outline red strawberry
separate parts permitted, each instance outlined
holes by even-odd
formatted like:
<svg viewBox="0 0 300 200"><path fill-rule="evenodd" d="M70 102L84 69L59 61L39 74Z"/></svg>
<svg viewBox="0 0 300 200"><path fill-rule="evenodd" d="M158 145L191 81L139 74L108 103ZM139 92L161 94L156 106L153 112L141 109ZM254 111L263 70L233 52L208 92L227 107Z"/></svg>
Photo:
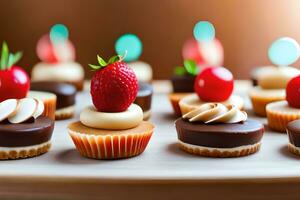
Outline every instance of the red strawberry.
<svg viewBox="0 0 300 200"><path fill-rule="evenodd" d="M113 56L107 64L102 58L98 56L98 61L101 66L90 65L96 72L92 78L91 83L91 94L94 106L96 107L98 111L105 112L123 112L132 104L136 97L138 90L138 82L135 74L132 69L128 67L126 63L122 62L122 57L118 56Z"/></svg>

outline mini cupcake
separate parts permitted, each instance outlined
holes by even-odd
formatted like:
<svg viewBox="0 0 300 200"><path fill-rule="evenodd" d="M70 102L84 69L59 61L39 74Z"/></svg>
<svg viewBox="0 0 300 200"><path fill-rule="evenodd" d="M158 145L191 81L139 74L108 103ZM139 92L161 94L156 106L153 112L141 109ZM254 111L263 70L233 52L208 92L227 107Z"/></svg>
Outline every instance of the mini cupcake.
<svg viewBox="0 0 300 200"><path fill-rule="evenodd" d="M266 115L266 105L270 103L278 101L285 100L285 89L288 82L290 80L294 77L300 74L300 70L296 69L297 68L286 66L291 64L296 61L299 57L299 52L297 53L298 55L294 56L293 57L293 53L288 52L285 47L291 48L291 52L298 51L300 47L296 41L290 38L280 38L274 42L269 49L269 58L274 64L279 66L272 66L264 67L256 69L255 78L258 85L251 90L249 95L252 103L253 110L257 115L265 117Z"/></svg>
<svg viewBox="0 0 300 200"><path fill-rule="evenodd" d="M31 90L39 91L43 91L52 93L56 95L57 99L55 114L55 119L57 120L68 119L72 117L74 115L75 109L76 88L72 85L71 84L61 83L50 81L38 81L34 82L31 82Z"/></svg>
<svg viewBox="0 0 300 200"><path fill-rule="evenodd" d="M115 47L116 53L120 55L124 55L126 51L126 56L123 60L128 63L129 67L133 70L136 75L139 82L144 82L148 83L152 81L153 75L153 71L151 65L145 62L138 60L142 53L142 50L143 46L141 41L136 35L132 34L123 34L116 42Z"/></svg>
<svg viewBox="0 0 300 200"><path fill-rule="evenodd" d="M279 132L285 132L288 123L294 120L300 119L300 100L299 102L300 96L300 75L299 75L288 82L286 90L286 100L282 101L274 102L267 105L266 109L268 122L268 126L272 129Z"/></svg>
<svg viewBox="0 0 300 200"><path fill-rule="evenodd" d="M264 126L260 123L254 120L249 120L246 113L238 109L237 106L231 105L226 106L220 103L206 103L191 111L185 114L175 122L176 129L178 134L179 145L181 149L189 153L203 156L214 157L238 157L253 154L259 150L264 130Z"/></svg>
<svg viewBox="0 0 300 200"><path fill-rule="evenodd" d="M144 151L152 135L154 127L150 122L143 121L143 111L139 106L133 103L138 92L138 81L133 71L129 68L127 64L123 62L121 56L115 56L110 59L108 63L98 56L99 66L94 65L90 65L93 69L98 71L94 75L91 81L91 94L94 106L89 106L82 111L80 115L80 121L69 124L68 129L70 135L77 149L81 155L89 158L100 159L112 159L127 158L139 155Z"/></svg>
<svg viewBox="0 0 300 200"><path fill-rule="evenodd" d="M290 152L300 156L300 120L294 120L296 121L289 122L286 130L289 138L288 149Z"/></svg>
<svg viewBox="0 0 300 200"><path fill-rule="evenodd" d="M184 63L184 67L180 66L175 68L174 74L171 79L172 84L173 88L173 93L169 94L169 99L173 108L174 112L177 116L181 116L181 111L179 105L179 101L184 97L189 95L193 93L194 89L194 83L196 76L199 72L199 68L197 66L195 61L191 60L185 60Z"/></svg>
<svg viewBox="0 0 300 200"><path fill-rule="evenodd" d="M30 87L30 81L29 77L25 71L20 67L15 64L22 58L22 53L18 52L14 54L9 52L8 45L4 42L2 48L0 67L0 102L5 100L14 98L19 99L27 97L37 98L42 100L45 105L43 106L45 107L43 115L54 119L54 115L56 100L56 96L53 94L38 92L33 92L29 91Z"/></svg>
<svg viewBox="0 0 300 200"><path fill-rule="evenodd" d="M68 38L68 31L66 27L61 24L57 24L51 28L51 33L45 35L38 41L37 48L37 54L42 62L38 63L33 67L31 77L33 81L53 81L67 83L71 84L79 90L83 90L84 78L84 71L81 65L75 62L75 49L72 43Z"/></svg>
<svg viewBox="0 0 300 200"><path fill-rule="evenodd" d="M50 148L51 144L51 138L54 127L54 121L49 118L41 115L44 111L44 105L42 101L36 99L30 98L24 98L19 100L15 99L9 99L5 100L0 103L0 160L27 158L37 156L47 152Z"/></svg>
<svg viewBox="0 0 300 200"><path fill-rule="evenodd" d="M241 109L244 107L244 103L241 97L232 94L234 85L233 77L230 71L225 68L221 67L207 67L199 73L195 80L194 87L196 94L192 94L185 97L180 100L179 103L180 108L183 115L197 108L203 104L210 102L221 103L227 105L234 105Z"/></svg>
<svg viewBox="0 0 300 200"><path fill-rule="evenodd" d="M149 120L151 116L151 106L152 100L153 88L151 84L139 82L139 88L136 99L135 99L134 103L138 105L142 108L143 112L143 119L145 120Z"/></svg>

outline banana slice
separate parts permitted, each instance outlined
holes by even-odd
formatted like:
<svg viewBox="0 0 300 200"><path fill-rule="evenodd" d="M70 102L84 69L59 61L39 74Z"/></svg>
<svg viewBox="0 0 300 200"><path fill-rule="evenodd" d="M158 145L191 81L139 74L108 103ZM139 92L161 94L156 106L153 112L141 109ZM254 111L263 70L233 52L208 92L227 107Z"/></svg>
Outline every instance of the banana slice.
<svg viewBox="0 0 300 200"><path fill-rule="evenodd" d="M6 100L0 103L0 122L6 119L7 118L11 117L16 114L17 109L18 105L18 101L15 99L10 99Z"/></svg>
<svg viewBox="0 0 300 200"><path fill-rule="evenodd" d="M37 102L35 99L29 98L22 98L24 99L20 99L18 103L17 113L14 115L8 118L8 121L11 123L21 123L27 120L31 117L32 117L35 112L36 112L37 108Z"/></svg>
<svg viewBox="0 0 300 200"><path fill-rule="evenodd" d="M35 99L35 100L37 104L37 108L33 115L33 116L35 119L39 117L39 116L43 114L44 110L44 103L39 99Z"/></svg>

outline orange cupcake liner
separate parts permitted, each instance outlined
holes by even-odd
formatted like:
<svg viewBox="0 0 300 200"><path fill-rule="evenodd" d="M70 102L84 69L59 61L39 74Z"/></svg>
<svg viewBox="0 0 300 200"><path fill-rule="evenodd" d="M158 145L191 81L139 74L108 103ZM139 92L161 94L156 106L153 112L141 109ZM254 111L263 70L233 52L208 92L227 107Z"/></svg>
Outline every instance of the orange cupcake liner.
<svg viewBox="0 0 300 200"><path fill-rule="evenodd" d="M184 97L192 93L172 93L170 94L169 95L169 99L171 103L173 110L176 116L180 117L182 114L179 104L179 101Z"/></svg>
<svg viewBox="0 0 300 200"><path fill-rule="evenodd" d="M43 101L44 105L44 109L43 116L49 117L50 118L54 120L55 120L56 103L56 97L55 99L51 99Z"/></svg>
<svg viewBox="0 0 300 200"><path fill-rule="evenodd" d="M142 134L131 134L109 135L97 135L85 134L76 132L69 129L69 133L77 149L82 156L95 159L114 159L127 158L136 156L140 154L145 150L152 135L153 130L146 132Z"/></svg>
<svg viewBox="0 0 300 200"><path fill-rule="evenodd" d="M253 110L255 114L260 115L258 116L266 117L267 113L266 112L266 108L267 104L278 101L284 100L284 98L259 98L254 96L250 96L251 101Z"/></svg>
<svg viewBox="0 0 300 200"><path fill-rule="evenodd" d="M295 120L300 119L300 113L298 114L289 114L277 112L269 110L267 112L268 126L273 130L280 132L286 132L286 128L288 123Z"/></svg>

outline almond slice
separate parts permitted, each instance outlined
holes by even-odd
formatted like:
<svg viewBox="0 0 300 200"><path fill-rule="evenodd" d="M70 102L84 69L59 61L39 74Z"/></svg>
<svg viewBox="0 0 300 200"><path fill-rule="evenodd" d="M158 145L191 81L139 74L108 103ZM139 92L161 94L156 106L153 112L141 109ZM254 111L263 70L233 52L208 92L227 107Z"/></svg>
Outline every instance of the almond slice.
<svg viewBox="0 0 300 200"><path fill-rule="evenodd" d="M44 110L44 103L39 99L34 99L37 103L37 108L33 115L33 116L35 119L39 117L39 116L43 114Z"/></svg>
<svg viewBox="0 0 300 200"><path fill-rule="evenodd" d="M0 122L14 115L16 112L18 105L18 101L15 99L9 99L7 100L6 100L0 103Z"/></svg>
<svg viewBox="0 0 300 200"><path fill-rule="evenodd" d="M18 105L17 113L13 116L8 118L8 121L11 123L21 123L27 120L31 117L32 117L34 113L37 109L37 101L31 98L24 98L19 100Z"/></svg>

